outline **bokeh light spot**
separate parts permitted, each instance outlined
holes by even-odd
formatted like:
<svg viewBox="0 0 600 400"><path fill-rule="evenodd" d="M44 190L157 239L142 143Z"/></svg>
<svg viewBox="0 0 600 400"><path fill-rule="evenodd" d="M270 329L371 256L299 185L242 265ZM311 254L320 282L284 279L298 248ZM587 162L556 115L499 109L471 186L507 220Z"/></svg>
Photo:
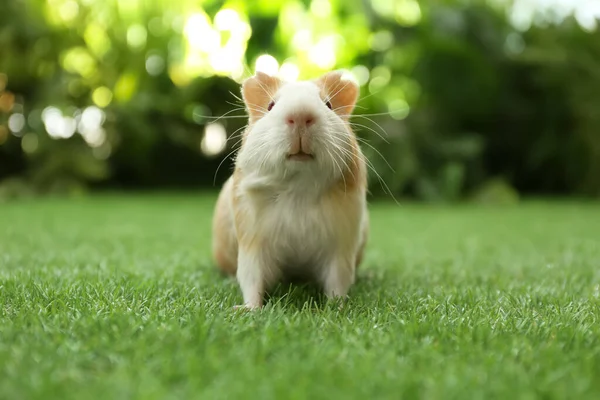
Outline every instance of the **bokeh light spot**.
<svg viewBox="0 0 600 400"><path fill-rule="evenodd" d="M300 74L300 71L298 66L292 62L288 61L283 63L279 71L279 75L282 80L290 82L297 80Z"/></svg>
<svg viewBox="0 0 600 400"><path fill-rule="evenodd" d="M341 76L340 79L342 82L345 81L350 81L356 84L358 84L359 83L357 77L350 71L343 71Z"/></svg>
<svg viewBox="0 0 600 400"><path fill-rule="evenodd" d="M323 18L327 17L331 15L331 3L327 0L312 0L310 7L311 11L315 16Z"/></svg>
<svg viewBox="0 0 600 400"><path fill-rule="evenodd" d="M54 107L47 107L42 113L42 118L46 130L50 137L57 139L66 139L71 137L74 133L76 129L76 121L72 118L63 116L61 111Z"/></svg>
<svg viewBox="0 0 600 400"><path fill-rule="evenodd" d="M150 75L154 76L158 75L164 71L165 66L165 62L163 58L159 55L154 54L149 56L146 60L145 66L146 70Z"/></svg>
<svg viewBox="0 0 600 400"><path fill-rule="evenodd" d="M369 84L369 89L372 94L387 85L390 81L391 77L391 72L389 68L385 66L379 66L374 68L371 72L371 80Z"/></svg>
<svg viewBox="0 0 600 400"><path fill-rule="evenodd" d="M295 49L303 51L309 50L311 46L312 42L312 35L309 29L303 29L295 33L292 39L292 45Z"/></svg>
<svg viewBox="0 0 600 400"><path fill-rule="evenodd" d="M111 46L111 42L106 32L103 27L98 24L94 23L90 23L86 28L84 34L84 39L90 50L98 57L102 57L109 50Z"/></svg>
<svg viewBox="0 0 600 400"><path fill-rule="evenodd" d="M100 109L94 106L90 106L85 109L81 115L81 118L79 127L79 131L82 132L89 129L94 129L98 128L103 124L105 117L104 112Z"/></svg>
<svg viewBox="0 0 600 400"><path fill-rule="evenodd" d="M6 93L0 94L0 112L8 113L9 112L13 109L15 97L14 94L8 92L4 92Z"/></svg>
<svg viewBox="0 0 600 400"><path fill-rule="evenodd" d="M327 36L327 37L320 39L315 46L312 47L309 51L309 58L312 63L323 69L331 69L335 66L336 62L335 45L335 38L332 36Z"/></svg>
<svg viewBox="0 0 600 400"><path fill-rule="evenodd" d="M102 110L94 106L90 106L85 109L81 115L78 126L78 131L87 143L92 147L98 147L104 144L106 140L106 133L102 126L105 120L105 115Z"/></svg>
<svg viewBox="0 0 600 400"><path fill-rule="evenodd" d="M109 105L112 100L113 95L111 91L106 87L102 86L94 90L92 97L93 102L99 107L103 108Z"/></svg>
<svg viewBox="0 0 600 400"><path fill-rule="evenodd" d="M361 86L365 85L368 82L370 73L368 68L366 66L362 65L357 65L351 69L352 74L355 76L358 83Z"/></svg>
<svg viewBox="0 0 600 400"><path fill-rule="evenodd" d="M185 20L183 16L181 15L177 15L172 19L171 23L171 27L174 32L178 34L182 33L185 28Z"/></svg>
<svg viewBox="0 0 600 400"><path fill-rule="evenodd" d="M68 50L64 55L62 62L64 68L70 72L77 73L86 78L88 78L92 76L96 70L96 62L85 47L75 47Z"/></svg>
<svg viewBox="0 0 600 400"><path fill-rule="evenodd" d="M580 7L576 9L574 14L577 22L582 29L590 33L594 32L596 30L598 22L597 23L597 18L600 18L600 6L596 2L598 15L594 15L591 9L585 9L590 7ZM589 3L592 4L591 0Z"/></svg>
<svg viewBox="0 0 600 400"><path fill-rule="evenodd" d="M386 17L394 14L394 5L395 1L387 0L371 0L371 4L374 10L381 16L382 16Z"/></svg>
<svg viewBox="0 0 600 400"><path fill-rule="evenodd" d="M392 118L399 120L405 119L409 114L410 108L407 102L403 99L398 98L388 103L388 110Z"/></svg>
<svg viewBox="0 0 600 400"><path fill-rule="evenodd" d="M397 2L396 1L395 13L395 17L396 21L401 25L408 26L412 26L420 22L421 18L421 10L419 5L416 0L402 0Z"/></svg>
<svg viewBox="0 0 600 400"><path fill-rule="evenodd" d="M384 30L375 33L370 36L369 42L371 49L375 51L384 51L389 49L393 46L394 40L393 34L388 31Z"/></svg>
<svg viewBox="0 0 600 400"><path fill-rule="evenodd" d="M115 86L114 91L114 96L119 100L125 101L130 99L133 95L136 90L137 86L137 76L133 73L125 73L120 77Z"/></svg>
<svg viewBox="0 0 600 400"><path fill-rule="evenodd" d="M102 128L95 129L86 131L84 136L83 136L85 140L90 146L95 148L101 146L105 142L106 138L106 131Z"/></svg>
<svg viewBox="0 0 600 400"><path fill-rule="evenodd" d="M147 37L147 32L144 26L136 24L129 27L127 31L127 42L130 47L138 49L144 47L146 43Z"/></svg>
<svg viewBox="0 0 600 400"><path fill-rule="evenodd" d="M189 83L190 79L186 73L182 65L171 65L168 71L169 77L173 83L177 86L183 86Z"/></svg>
<svg viewBox="0 0 600 400"><path fill-rule="evenodd" d="M94 157L100 160L105 160L109 158L112 152L112 148L110 144L111 143L106 142L100 146L92 148L92 153Z"/></svg>
<svg viewBox="0 0 600 400"><path fill-rule="evenodd" d="M21 140L21 146L23 151L30 154L35 152L38 148L39 143L39 139L35 133L26 133Z"/></svg>
<svg viewBox="0 0 600 400"><path fill-rule="evenodd" d="M24 115L20 113L15 113L10 116L8 120L8 126L10 130L14 133L18 133L22 131L25 125L26 120Z"/></svg>
<svg viewBox="0 0 600 400"><path fill-rule="evenodd" d="M219 30L228 30L230 31L235 29L239 25L240 21L239 15L235 10L229 9L222 9L215 15L214 22L214 26Z"/></svg>
<svg viewBox="0 0 600 400"><path fill-rule="evenodd" d="M219 32L213 29L207 16L203 13L195 13L190 16L185 24L184 33L190 46L194 49L208 53L214 51L220 47L221 37Z"/></svg>
<svg viewBox="0 0 600 400"><path fill-rule="evenodd" d="M204 123L206 118L212 116L212 114L211 109L206 106L202 104L198 104L198 105L193 106L191 118L195 123L200 124Z"/></svg>
<svg viewBox="0 0 600 400"><path fill-rule="evenodd" d="M276 59L272 56L267 54L263 54L256 59L255 66L255 72L262 72L268 75L273 76L277 75L278 69L279 69L279 65Z"/></svg>
<svg viewBox="0 0 600 400"><path fill-rule="evenodd" d="M226 131L223 125L219 123L212 123L207 125L205 129L204 136L201 142L201 150L205 155L210 156L214 156L220 153L225 149L227 138Z"/></svg>
<svg viewBox="0 0 600 400"><path fill-rule="evenodd" d="M370 82L369 85L369 92L373 94L377 92L382 88L386 86L387 82L386 78L380 77L373 77Z"/></svg>
<svg viewBox="0 0 600 400"><path fill-rule="evenodd" d="M67 0L58 8L59 14L61 19L66 22L74 20L78 15L79 11L79 7L77 3L73 0Z"/></svg>

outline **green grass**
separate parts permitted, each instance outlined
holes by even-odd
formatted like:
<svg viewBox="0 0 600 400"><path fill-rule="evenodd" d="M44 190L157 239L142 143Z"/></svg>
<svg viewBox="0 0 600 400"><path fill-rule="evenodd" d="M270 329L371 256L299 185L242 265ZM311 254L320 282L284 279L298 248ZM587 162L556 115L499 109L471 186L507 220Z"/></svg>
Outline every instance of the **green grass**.
<svg viewBox="0 0 600 400"><path fill-rule="evenodd" d="M0 205L0 399L145 399L206 398L319 399L350 398L465 399L600 398L600 204L531 202L512 207L450 207L373 205L372 210L372 237L349 304L341 310L324 301L312 288L279 289L262 312L251 314L231 310L242 299L234 281L220 277L210 262L210 224L214 196L107 196L75 200L50 199Z"/></svg>

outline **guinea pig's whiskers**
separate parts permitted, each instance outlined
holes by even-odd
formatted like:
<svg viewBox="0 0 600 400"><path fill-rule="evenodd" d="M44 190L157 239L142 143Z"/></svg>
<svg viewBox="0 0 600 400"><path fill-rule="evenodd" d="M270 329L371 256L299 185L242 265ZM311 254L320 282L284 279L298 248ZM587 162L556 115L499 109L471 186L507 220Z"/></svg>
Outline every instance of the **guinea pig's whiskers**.
<svg viewBox="0 0 600 400"><path fill-rule="evenodd" d="M395 202L399 205L399 203L394 196L391 190L385 181L377 171L376 169L370 160L366 157L364 157L365 162L368 168L369 169L374 173L378 180L384 192L385 193L390 195Z"/></svg>
<svg viewBox="0 0 600 400"><path fill-rule="evenodd" d="M336 112L340 110L348 108L352 109L354 107L351 105L342 105L344 106L339 106L331 110L334 112Z"/></svg>
<svg viewBox="0 0 600 400"><path fill-rule="evenodd" d="M365 119L374 124L387 136L389 136L389 135L383 127L381 127L381 125L371 118L369 118L363 115L356 115L356 117L360 117Z"/></svg>
<svg viewBox="0 0 600 400"><path fill-rule="evenodd" d="M243 139L243 134L242 132L238 132L240 133L231 136L226 140L226 144L232 142L230 141L235 140L237 139L236 143L231 146L233 147L239 144L240 144Z"/></svg>
<svg viewBox="0 0 600 400"><path fill-rule="evenodd" d="M232 109L220 116L202 115L196 115L197 117L204 118L210 120L210 122L214 123L221 120L229 119L244 118L249 118L245 111L249 110L254 111L263 115L267 113L267 111L265 108L256 106L241 106L237 104L228 102L230 104L236 106L236 108ZM245 112L243 115L229 115L239 111Z"/></svg>
<svg viewBox="0 0 600 400"><path fill-rule="evenodd" d="M226 144L237 137L241 137L232 145L232 150L222 159L217 168L214 175L213 180L213 187L216 183L216 177L220 168L224 162L238 150L240 149L243 138L243 130L249 125L244 125L232 133L226 140Z"/></svg>
<svg viewBox="0 0 600 400"><path fill-rule="evenodd" d="M388 144L390 143L382 134L378 132L374 129L363 124L361 124L353 122L348 122L349 125L354 128L362 128L370 131L374 133L385 142ZM346 124L347 123L340 122L336 124L333 125L336 125L345 126Z"/></svg>
<svg viewBox="0 0 600 400"><path fill-rule="evenodd" d="M380 156L390 169L393 173L397 173L396 172L387 160L379 150L368 142L366 139L358 137L356 137L357 140L362 143L368 146L373 150Z"/></svg>
<svg viewBox="0 0 600 400"><path fill-rule="evenodd" d="M358 109L356 108L364 109L368 109L368 107L366 107L358 105L341 105L343 106L339 106L331 110L334 112L345 109Z"/></svg>
<svg viewBox="0 0 600 400"><path fill-rule="evenodd" d="M244 111L244 115L240 116L226 117L227 118L248 118L248 115L245 113L249 110L254 111L261 114L261 116L266 114L267 110L261 107L247 105L241 108L238 108L234 110L237 111Z"/></svg>
<svg viewBox="0 0 600 400"><path fill-rule="evenodd" d="M385 193L390 195L395 202L399 205L399 203L393 194L391 190L385 181L378 172L373 164L369 159L365 157L367 166L375 175L380 183L381 186ZM386 143L390 143L383 135L376 130L366 125L354 122L349 122L349 125L354 128L362 128L374 133ZM391 170L395 173L395 171L387 160L379 150L365 140L357 136L355 137L362 143L364 143L374 150L381 157ZM378 113L376 114L353 115L353 117L361 117L366 119L375 124L383 132L388 136L390 135L376 122L372 119L367 117L367 115L390 115L387 113Z"/></svg>
<svg viewBox="0 0 600 400"><path fill-rule="evenodd" d="M238 150L239 149L234 147L221 161L218 166L215 172L213 179L213 186L217 185L216 184L216 177L220 168L225 161L226 160Z"/></svg>
<svg viewBox="0 0 600 400"><path fill-rule="evenodd" d="M339 139L342 143L337 143L332 137L330 140L331 145L333 146L343 154L341 155L348 157L350 160L353 156L352 152L348 150L349 149L343 147L343 144L347 145L350 148L351 144L349 140L345 140L345 138L341 137L343 138L336 138L334 139ZM345 166L347 167L347 165L345 162Z"/></svg>
<svg viewBox="0 0 600 400"><path fill-rule="evenodd" d="M227 103L232 105L236 107L241 107L245 110L247 108L254 111L263 113L263 116L268 111L266 108L258 106L251 107L250 105L247 105L243 99L237 95L230 91L228 92L240 103L226 101L228 102Z"/></svg>
<svg viewBox="0 0 600 400"><path fill-rule="evenodd" d="M264 114L265 114L269 111L267 109L261 106L254 105L256 106L247 106L248 108L254 111L261 112Z"/></svg>
<svg viewBox="0 0 600 400"><path fill-rule="evenodd" d="M376 130L375 129L363 124L353 122L349 124L354 128L363 129L365 129L375 134L387 144L391 143L380 133Z"/></svg>
<svg viewBox="0 0 600 400"><path fill-rule="evenodd" d="M376 91L357 100L357 104L358 103L364 100L377 94L379 94L380 91Z"/></svg>
<svg viewBox="0 0 600 400"><path fill-rule="evenodd" d="M344 193L347 193L347 184L345 178L344 173L341 167L334 156L329 149L330 148L325 148L331 160L332 160L339 171L343 181L344 185ZM332 146L335 148L335 145Z"/></svg>
<svg viewBox="0 0 600 400"><path fill-rule="evenodd" d="M328 143L339 158L343 165L343 170L349 172L355 181L356 177L349 166L347 160L351 160L353 156L352 152L346 149L340 144L336 143L336 141L332 138L327 138ZM344 179L345 187L346 185L345 178L341 168L337 162L336 158L332 157L333 160L340 169L341 174ZM351 143L345 141L342 138L341 141L348 145Z"/></svg>
<svg viewBox="0 0 600 400"><path fill-rule="evenodd" d="M242 146L240 146L242 141L243 141L243 138L239 138L232 146L232 149L238 149Z"/></svg>
<svg viewBox="0 0 600 400"><path fill-rule="evenodd" d="M351 152L341 147L339 147L340 150L347 155L347 158L343 159L342 161L344 165L345 170L347 170L350 174L353 180L356 180L356 177L352 169L349 165L349 160L352 160L354 156Z"/></svg>
<svg viewBox="0 0 600 400"><path fill-rule="evenodd" d="M240 103L228 101L226 101L226 103L235 107L239 108L241 107L242 109L245 105L244 103Z"/></svg>
<svg viewBox="0 0 600 400"><path fill-rule="evenodd" d="M385 181L381 176L376 170L374 166L371 162L366 156L365 160L368 167L376 176L377 177L384 192L384 193L389 194L394 201L397 205L401 205L400 204L397 200L393 194L391 190Z"/></svg>
<svg viewBox="0 0 600 400"><path fill-rule="evenodd" d="M332 99L338 94L346 88L351 82L352 81L346 81L334 94L329 97ZM336 89L340 86L342 81L339 81L338 86L336 86Z"/></svg>
<svg viewBox="0 0 600 400"><path fill-rule="evenodd" d="M394 201L397 205L401 205L400 204L395 197L393 193L385 181L378 172L372 162L365 155L364 157L365 163L368 169L372 171L377 178L384 192L389 195ZM387 160L383 156L380 152L375 149L377 151L392 170L395 174L395 172ZM343 152L346 152L350 158L353 155L347 150L341 147L337 147ZM356 137L362 144L367 142L365 140L356 136ZM334 146L336 144L330 143ZM371 147L373 146L367 143Z"/></svg>
<svg viewBox="0 0 600 400"><path fill-rule="evenodd" d="M255 111L263 114L263 115L267 113L269 111L265 108L257 105L247 105L245 104L241 106L244 111L249 110ZM237 104L231 103L229 103L235 106L239 106Z"/></svg>
<svg viewBox="0 0 600 400"><path fill-rule="evenodd" d="M226 142L230 141L230 140L243 135L243 130L247 128L248 126L247 124L235 130L229 137Z"/></svg>
<svg viewBox="0 0 600 400"><path fill-rule="evenodd" d="M230 94L242 104L244 104L244 100L240 97L231 91L229 91Z"/></svg>
<svg viewBox="0 0 600 400"><path fill-rule="evenodd" d="M353 180L356 180L356 177L353 172L351 168L349 168L348 161L346 161L352 157L352 153L341 146L337 144L333 143L334 152L335 150L338 155L340 155L339 160L342 164L343 166L343 170L349 172ZM345 182L345 177L343 172L341 171L340 171L344 180ZM337 165L337 159L336 161L335 159L336 163Z"/></svg>
<svg viewBox="0 0 600 400"><path fill-rule="evenodd" d="M222 119L243 118L247 118L247 115L229 115L231 114L238 111L244 111L246 110L242 107L238 107L238 108L233 109L218 117L207 115L195 115L198 117L209 119L214 119L214 120L210 122L216 122Z"/></svg>
<svg viewBox="0 0 600 400"><path fill-rule="evenodd" d="M230 139L233 140L237 139L231 146L231 148L232 150L241 148L241 144L243 140L243 137L240 137L238 134L236 137L232 137L226 140L229 141Z"/></svg>
<svg viewBox="0 0 600 400"><path fill-rule="evenodd" d="M390 112L383 112L379 113L375 113L359 114L354 114L353 117L362 117L381 116L390 116L393 114Z"/></svg>
<svg viewBox="0 0 600 400"><path fill-rule="evenodd" d="M274 99L271 94L269 90L259 81L261 80L257 80L257 82L262 89L269 97L271 101L274 101Z"/></svg>

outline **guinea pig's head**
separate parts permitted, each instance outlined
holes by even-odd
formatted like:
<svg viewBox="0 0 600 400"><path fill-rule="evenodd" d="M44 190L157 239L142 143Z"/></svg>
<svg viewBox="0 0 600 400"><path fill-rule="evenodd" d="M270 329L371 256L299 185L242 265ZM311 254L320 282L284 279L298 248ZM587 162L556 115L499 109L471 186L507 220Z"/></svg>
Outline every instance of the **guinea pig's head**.
<svg viewBox="0 0 600 400"><path fill-rule="evenodd" d="M349 124L349 118L355 106L359 91L358 87L353 81L345 79L341 72L335 71L326 74L317 79L297 82L286 82L260 72L245 81L242 86L242 94L249 116L249 124L244 134L242 147L237 157L237 165L246 170L274 176L293 176L304 171L308 174L317 175L330 179L341 178L357 165L360 152L355 136Z"/></svg>

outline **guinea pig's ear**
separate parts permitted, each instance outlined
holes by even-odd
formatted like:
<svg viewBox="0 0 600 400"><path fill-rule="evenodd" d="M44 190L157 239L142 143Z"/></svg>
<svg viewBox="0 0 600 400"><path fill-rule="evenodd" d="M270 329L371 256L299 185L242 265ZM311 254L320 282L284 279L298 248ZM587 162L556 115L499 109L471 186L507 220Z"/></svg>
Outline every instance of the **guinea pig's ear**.
<svg viewBox="0 0 600 400"><path fill-rule="evenodd" d="M242 95L250 116L250 120L253 122L259 119L268 112L269 103L271 102L281 83L281 82L277 77L273 77L261 72L257 72L256 74L243 82L242 87Z"/></svg>
<svg viewBox="0 0 600 400"><path fill-rule="evenodd" d="M331 104L332 110L345 119L349 118L354 109L359 93L359 87L355 82L345 77L341 71L333 71L325 74L318 79L317 78L317 83L321 88L323 95Z"/></svg>

